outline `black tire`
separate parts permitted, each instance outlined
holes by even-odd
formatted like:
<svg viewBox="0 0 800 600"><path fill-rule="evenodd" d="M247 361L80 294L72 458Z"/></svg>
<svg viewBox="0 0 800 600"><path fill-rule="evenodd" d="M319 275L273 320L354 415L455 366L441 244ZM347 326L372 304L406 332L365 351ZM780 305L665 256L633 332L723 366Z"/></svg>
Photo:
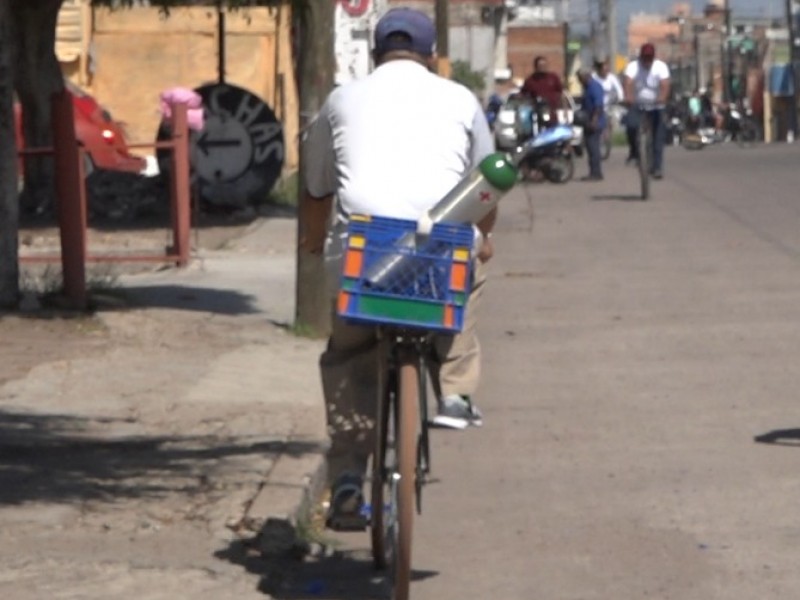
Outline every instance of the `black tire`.
<svg viewBox="0 0 800 600"><path fill-rule="evenodd" d="M749 120L744 120L742 124L737 136L737 141L740 147L751 147L756 143L759 137L758 133L758 129L755 123Z"/></svg>
<svg viewBox="0 0 800 600"><path fill-rule="evenodd" d="M639 129L639 170L641 190L641 199L646 201L649 197L650 191L651 148L650 132L646 126Z"/></svg>
<svg viewBox="0 0 800 600"><path fill-rule="evenodd" d="M397 546L394 563L394 591L393 600L408 600L410 594L411 556L413 524L416 502L416 480L418 441L418 432L420 421L418 390L419 382L418 365L414 358L406 358L401 361L399 369L399 405L397 425L398 472L400 476L397 489L398 511Z"/></svg>
<svg viewBox="0 0 800 600"><path fill-rule="evenodd" d="M612 145L612 131L610 126L607 126L605 129L601 138L601 159L606 160L610 157Z"/></svg>
<svg viewBox="0 0 800 600"><path fill-rule="evenodd" d="M550 160L544 173L547 180L553 183L559 184L563 184L569 181L573 178L575 169L574 160L571 152L567 152Z"/></svg>
<svg viewBox="0 0 800 600"><path fill-rule="evenodd" d="M378 409L375 453L372 458L371 481L371 518L370 522L373 562L376 569L383 570L393 564L397 542L397 490L396 481L393 476L397 471L396 425L397 421L397 373L390 369L386 389Z"/></svg>

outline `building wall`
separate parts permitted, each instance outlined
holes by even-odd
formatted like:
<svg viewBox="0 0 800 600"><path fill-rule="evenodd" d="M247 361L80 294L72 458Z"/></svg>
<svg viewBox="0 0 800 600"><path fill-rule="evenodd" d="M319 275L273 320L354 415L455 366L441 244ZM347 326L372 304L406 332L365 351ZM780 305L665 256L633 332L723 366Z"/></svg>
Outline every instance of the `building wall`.
<svg viewBox="0 0 800 600"><path fill-rule="evenodd" d="M526 78L533 70L533 62L535 57L541 55L548 59L550 69L563 77L565 68L565 28L561 25L542 25L527 27L508 27L508 61L511 68L513 79Z"/></svg>
<svg viewBox="0 0 800 600"><path fill-rule="evenodd" d="M194 88L218 80L218 16L214 7L195 7L173 8L166 17L155 8L136 7L124 10L90 9L91 25L84 33L85 56L62 61L66 75L93 94L119 120L125 123L131 143L149 143L154 141L160 120L159 95L165 89L177 86ZM269 105L283 125L286 157L285 168L293 171L298 165L298 101L291 47L291 9L288 1L281 7L251 9L226 13L225 52L226 56L225 75L226 82L242 87L259 97Z"/></svg>

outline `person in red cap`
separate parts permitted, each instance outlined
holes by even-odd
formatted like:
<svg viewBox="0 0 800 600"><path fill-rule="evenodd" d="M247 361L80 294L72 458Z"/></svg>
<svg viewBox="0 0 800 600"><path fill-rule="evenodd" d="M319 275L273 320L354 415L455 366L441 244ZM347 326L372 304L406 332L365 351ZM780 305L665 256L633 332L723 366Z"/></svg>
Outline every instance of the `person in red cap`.
<svg viewBox="0 0 800 600"><path fill-rule="evenodd" d="M651 175L657 179L663 178L663 157L666 131L665 122L665 110L669 97L671 86L669 65L655 57L655 48L653 44L647 43L641 46L639 56L628 64L623 74L623 86L626 102L630 108L626 120L629 149L628 162L638 162L638 134L640 118L647 118L651 120L653 162L651 166Z"/></svg>

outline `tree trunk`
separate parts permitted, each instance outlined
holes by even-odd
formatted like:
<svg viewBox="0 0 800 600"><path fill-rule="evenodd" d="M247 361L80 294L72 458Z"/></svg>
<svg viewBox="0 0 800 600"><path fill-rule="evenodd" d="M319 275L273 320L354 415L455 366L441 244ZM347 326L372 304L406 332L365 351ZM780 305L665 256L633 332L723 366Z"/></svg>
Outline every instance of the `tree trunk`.
<svg viewBox="0 0 800 600"><path fill-rule="evenodd" d="M306 0L298 8L299 14L295 16L299 23L299 58L300 132L304 131L311 119L316 115L333 86L335 69L334 38L335 3L331 1ZM313 336L324 336L330 331L331 301L325 289L325 277L323 261L320 256L298 250L297 258L296 309L296 328ZM301 152L299 171L300 183L298 187L301 199L304 189L304 169L303 152ZM298 211L298 240L304 227L304 211Z"/></svg>
<svg viewBox="0 0 800 600"><path fill-rule="evenodd" d="M14 138L13 93L13 75L11 59L11 39L9 9L10 0L0 0L0 308L17 308L19 295L18 232L17 160Z"/></svg>
<svg viewBox="0 0 800 600"><path fill-rule="evenodd" d="M55 39L58 16L63 0L10 1L14 40L13 44L15 72L14 82L19 100L24 109L23 130L26 147L52 147L51 108L52 93L62 90L64 86L62 70L55 54ZM54 200L54 171L52 156L26 157L24 173L24 188L21 199L22 210L35 213L53 209Z"/></svg>

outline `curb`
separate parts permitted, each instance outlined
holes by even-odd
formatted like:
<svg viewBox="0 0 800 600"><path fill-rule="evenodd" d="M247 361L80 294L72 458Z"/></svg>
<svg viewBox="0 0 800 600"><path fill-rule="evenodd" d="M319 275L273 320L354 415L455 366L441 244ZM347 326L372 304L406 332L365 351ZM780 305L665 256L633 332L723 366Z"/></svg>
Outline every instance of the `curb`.
<svg viewBox="0 0 800 600"><path fill-rule="evenodd" d="M256 546L263 556L282 556L296 549L303 541L298 533L303 523L307 522L312 511L322 496L326 475L325 447L321 444L316 451L298 456L294 456L290 453L282 453L267 477L264 483L246 511L244 521L248 530L255 532L257 542Z"/></svg>

